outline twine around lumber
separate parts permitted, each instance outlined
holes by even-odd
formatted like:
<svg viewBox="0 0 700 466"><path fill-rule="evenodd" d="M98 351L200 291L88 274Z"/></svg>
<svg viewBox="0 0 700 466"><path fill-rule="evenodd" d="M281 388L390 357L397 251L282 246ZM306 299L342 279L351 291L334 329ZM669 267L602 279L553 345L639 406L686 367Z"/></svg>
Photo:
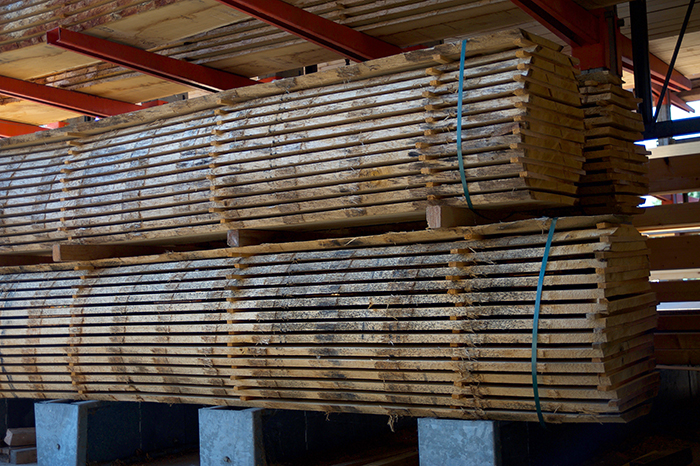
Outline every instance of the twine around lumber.
<svg viewBox="0 0 700 466"><path fill-rule="evenodd" d="M541 300L544 278L549 254L556 225L558 218L552 218L543 256L538 280L534 310L532 337L532 353L531 357L532 371L532 382L536 409L539 422L542 427L546 427L541 408L537 378L537 350L538 326Z"/></svg>
<svg viewBox="0 0 700 466"><path fill-rule="evenodd" d="M463 98L464 76L464 72L467 40L466 39L462 41L460 60L459 84L458 93L457 124L457 152L460 176L464 193L469 209L474 210L468 189L465 172L462 150L462 128L463 106L462 102Z"/></svg>

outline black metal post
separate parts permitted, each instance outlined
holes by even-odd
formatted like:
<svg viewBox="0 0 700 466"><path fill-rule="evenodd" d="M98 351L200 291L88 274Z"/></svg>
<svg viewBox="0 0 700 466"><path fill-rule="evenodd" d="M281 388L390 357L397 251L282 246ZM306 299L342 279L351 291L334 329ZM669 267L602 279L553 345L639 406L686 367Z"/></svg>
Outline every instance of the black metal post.
<svg viewBox="0 0 700 466"><path fill-rule="evenodd" d="M653 123L652 106L652 93L650 67L646 0L636 0L629 2L631 27L633 47L633 53L635 88L635 96L643 100L639 105L639 111L644 120L646 132L651 132Z"/></svg>

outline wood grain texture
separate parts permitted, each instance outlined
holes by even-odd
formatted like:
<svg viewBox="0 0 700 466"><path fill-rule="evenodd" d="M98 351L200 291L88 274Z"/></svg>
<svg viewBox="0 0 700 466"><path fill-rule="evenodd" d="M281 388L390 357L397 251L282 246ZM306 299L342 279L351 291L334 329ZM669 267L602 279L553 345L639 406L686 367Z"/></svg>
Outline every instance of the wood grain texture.
<svg viewBox="0 0 700 466"><path fill-rule="evenodd" d="M0 378L0 396L48 397L175 402L302 409L478 419L532 420L535 416L530 377L530 349L534 297L549 219L535 219L506 223L281 243L263 243L227 249L8 267L4 267L0 286L3 374ZM537 366L545 418L550 422L621 422L638 416L657 386L651 347L656 314L648 280L648 249L635 229L609 217L563 217L554 236L543 292Z"/></svg>
<svg viewBox="0 0 700 466"><path fill-rule="evenodd" d="M223 240L228 230L287 230L335 228L425 220L428 206L467 208L458 168L457 145L458 64L459 44L446 45L301 77L248 87L76 127L72 132L55 131L11 140L0 154L9 170L5 183L11 189L3 214L7 219L2 247L3 252L45 251L60 239L74 244L135 243L155 242L164 245L186 241ZM577 185L583 174L584 113L579 107L578 86L571 60L547 42L517 30L471 39L466 54L461 138L465 177L472 202L478 209L515 211L572 206L576 201ZM38 144L49 155L29 156Z"/></svg>

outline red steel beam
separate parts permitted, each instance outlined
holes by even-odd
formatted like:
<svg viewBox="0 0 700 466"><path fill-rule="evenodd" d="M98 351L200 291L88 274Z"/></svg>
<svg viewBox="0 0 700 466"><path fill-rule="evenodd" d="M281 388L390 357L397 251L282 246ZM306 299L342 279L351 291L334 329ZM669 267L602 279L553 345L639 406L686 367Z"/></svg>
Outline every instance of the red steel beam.
<svg viewBox="0 0 700 466"><path fill-rule="evenodd" d="M570 0L510 0L515 4L571 46L580 46L596 44L600 42L599 25L598 17L576 3Z"/></svg>
<svg viewBox="0 0 700 466"><path fill-rule="evenodd" d="M605 26L605 22L601 20L602 10L588 11L572 0L510 0L575 49L582 48L579 52L585 58L592 54L600 54L600 59L582 60L582 65L597 61L610 60L609 46L604 37L609 35ZM629 71L633 71L633 45L631 39L618 33L616 37L623 68ZM662 86L668 69L667 63L650 53L650 61L652 81ZM678 92L691 89L692 85L689 79L674 69L669 84L669 89Z"/></svg>
<svg viewBox="0 0 700 466"><path fill-rule="evenodd" d="M241 76L216 69L190 63L129 46L65 29L59 27L47 32L47 43L67 50L85 55L102 61L111 63L162 79L180 84L207 91L216 92L256 84L256 81Z"/></svg>
<svg viewBox="0 0 700 466"><path fill-rule="evenodd" d="M355 61L361 61L399 54L403 49L348 27L331 21L279 0L216 0L222 3L255 18L284 30Z"/></svg>
<svg viewBox="0 0 700 466"><path fill-rule="evenodd" d="M101 118L141 110L140 106L133 104L54 87L46 86L12 78L0 76L0 94L51 106L89 116Z"/></svg>
<svg viewBox="0 0 700 466"><path fill-rule="evenodd" d="M42 127L28 124L5 120L0 120L0 137L4 138L22 135L46 130L47 129Z"/></svg>

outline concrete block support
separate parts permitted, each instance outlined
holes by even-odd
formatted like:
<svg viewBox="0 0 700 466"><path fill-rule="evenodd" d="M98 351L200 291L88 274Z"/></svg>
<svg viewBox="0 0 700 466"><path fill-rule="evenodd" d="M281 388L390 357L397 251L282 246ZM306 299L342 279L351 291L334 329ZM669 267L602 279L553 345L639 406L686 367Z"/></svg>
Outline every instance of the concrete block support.
<svg viewBox="0 0 700 466"><path fill-rule="evenodd" d="M444 419L422 418L418 420L419 456L421 466L501 466L499 424L494 421L475 421Z"/></svg>
<svg viewBox="0 0 700 466"><path fill-rule="evenodd" d="M82 466L86 465L87 419L88 407L100 403L95 401L77 402L73 403L56 400L46 402L36 403L35 408L37 451L37 458L39 466L50 466L54 465L69 466Z"/></svg>
<svg viewBox="0 0 700 466"><path fill-rule="evenodd" d="M266 464L263 445L262 420L263 409L255 408L238 410L222 407L200 408L199 415L200 449L200 466L261 466Z"/></svg>

